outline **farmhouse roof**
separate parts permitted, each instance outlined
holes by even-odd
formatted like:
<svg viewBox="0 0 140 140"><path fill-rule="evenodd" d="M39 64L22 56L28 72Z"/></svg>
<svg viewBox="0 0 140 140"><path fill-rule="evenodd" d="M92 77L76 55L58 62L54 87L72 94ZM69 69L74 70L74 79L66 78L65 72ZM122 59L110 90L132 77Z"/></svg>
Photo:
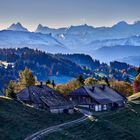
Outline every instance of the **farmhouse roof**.
<svg viewBox="0 0 140 140"><path fill-rule="evenodd" d="M112 103L116 102L117 103L122 102L122 101L127 99L121 95L121 94L109 87L105 85L95 85L93 86L83 86L74 91L69 94L69 96L89 96L91 97L96 101L101 104L105 104Z"/></svg>
<svg viewBox="0 0 140 140"><path fill-rule="evenodd" d="M68 99L67 99L60 94L58 93L53 89L45 85L41 85L43 86L31 86L23 90L19 93L17 95L20 100L25 101L29 101L33 103L38 104L45 103L48 107L53 108L68 108L73 105L72 104Z"/></svg>

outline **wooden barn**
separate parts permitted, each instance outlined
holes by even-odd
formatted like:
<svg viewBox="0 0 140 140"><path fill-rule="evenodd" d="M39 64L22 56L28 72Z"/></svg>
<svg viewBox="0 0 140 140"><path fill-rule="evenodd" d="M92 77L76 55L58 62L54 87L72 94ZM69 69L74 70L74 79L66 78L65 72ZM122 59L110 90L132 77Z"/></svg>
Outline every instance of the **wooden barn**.
<svg viewBox="0 0 140 140"><path fill-rule="evenodd" d="M96 111L111 110L123 107L125 107L127 100L126 98L116 91L109 87L105 85L95 85L93 86L83 86L72 92L68 95L68 98L73 102L75 106L79 106L86 107L92 109Z"/></svg>
<svg viewBox="0 0 140 140"><path fill-rule="evenodd" d="M60 94L56 92L56 91L49 87L45 85L42 85L38 86L31 86L21 91L21 92L17 94L17 98L23 102L27 104L31 105L37 108L43 108L51 112L52 113L64 113L62 112L69 113L73 113L74 106L73 106L72 102L67 99Z"/></svg>

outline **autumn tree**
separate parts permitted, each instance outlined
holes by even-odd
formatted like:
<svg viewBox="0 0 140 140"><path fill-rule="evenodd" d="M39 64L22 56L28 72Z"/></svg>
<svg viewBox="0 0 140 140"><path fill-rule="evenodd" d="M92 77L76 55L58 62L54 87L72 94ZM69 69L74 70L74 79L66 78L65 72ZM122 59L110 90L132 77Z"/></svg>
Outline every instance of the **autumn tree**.
<svg viewBox="0 0 140 140"><path fill-rule="evenodd" d="M97 80L94 78L90 77L86 79L85 79L84 83L86 86L91 85L97 84Z"/></svg>
<svg viewBox="0 0 140 140"><path fill-rule="evenodd" d="M30 86L35 85L36 80L35 77L30 69L26 68L24 71L20 72L19 77L20 75L19 84L21 88L22 89L23 89Z"/></svg>
<svg viewBox="0 0 140 140"><path fill-rule="evenodd" d="M56 90L60 92L64 95L66 95L71 92L75 90L81 86L80 82L77 80L72 80L66 84L57 85L56 88Z"/></svg>
<svg viewBox="0 0 140 140"><path fill-rule="evenodd" d="M122 94L123 95L127 97L132 95L133 93L133 88L130 83L122 81L114 81L112 82L111 83L111 87Z"/></svg>
<svg viewBox="0 0 140 140"><path fill-rule="evenodd" d="M16 99L15 86L16 85L14 81L11 80L8 85L7 89L6 90L6 96L10 98Z"/></svg>
<svg viewBox="0 0 140 140"><path fill-rule="evenodd" d="M135 93L140 92L140 72L136 77L133 83L133 88Z"/></svg>

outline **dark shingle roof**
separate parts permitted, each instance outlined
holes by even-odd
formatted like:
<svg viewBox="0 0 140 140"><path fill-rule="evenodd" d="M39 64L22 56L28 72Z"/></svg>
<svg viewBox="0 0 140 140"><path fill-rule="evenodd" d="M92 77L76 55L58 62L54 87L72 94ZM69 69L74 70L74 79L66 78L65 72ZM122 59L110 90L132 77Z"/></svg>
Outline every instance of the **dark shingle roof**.
<svg viewBox="0 0 140 140"><path fill-rule="evenodd" d="M78 96L82 95L81 96L85 95L83 96L89 95L86 90L84 86L81 87L70 93L68 94L71 95L80 95Z"/></svg>
<svg viewBox="0 0 140 140"><path fill-rule="evenodd" d="M93 86L87 86L81 87L78 89L70 93L69 96L76 96L87 95L91 97L96 101L101 104L106 104L111 103L118 102L118 103L123 101L127 99L125 98L120 94L111 88L107 86L103 85L95 85Z"/></svg>
<svg viewBox="0 0 140 140"><path fill-rule="evenodd" d="M30 99L32 103L38 104L45 103L48 107L53 108L61 108L59 107L67 108L73 105L72 104L68 99L67 99L60 94L55 91L56 90L49 88L51 87L45 86L30 86L30 87L23 90L19 93L17 95L20 100L25 101L30 101Z"/></svg>

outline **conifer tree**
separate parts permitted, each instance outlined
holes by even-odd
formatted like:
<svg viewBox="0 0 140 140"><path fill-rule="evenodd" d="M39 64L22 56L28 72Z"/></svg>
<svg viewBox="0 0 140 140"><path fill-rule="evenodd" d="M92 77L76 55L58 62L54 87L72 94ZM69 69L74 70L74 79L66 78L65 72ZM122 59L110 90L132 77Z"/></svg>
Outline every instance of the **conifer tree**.
<svg viewBox="0 0 140 140"><path fill-rule="evenodd" d="M10 98L16 99L15 86L15 82L11 80L8 85L8 88L6 90L6 96Z"/></svg>

